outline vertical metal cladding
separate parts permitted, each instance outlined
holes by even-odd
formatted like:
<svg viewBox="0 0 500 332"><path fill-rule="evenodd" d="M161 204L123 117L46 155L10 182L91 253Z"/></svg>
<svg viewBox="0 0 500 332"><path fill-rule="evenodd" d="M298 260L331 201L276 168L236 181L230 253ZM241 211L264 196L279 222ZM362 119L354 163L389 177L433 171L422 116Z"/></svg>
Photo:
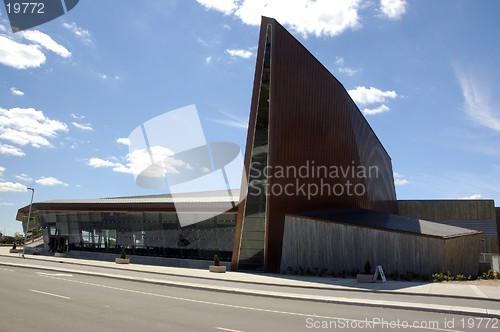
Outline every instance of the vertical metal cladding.
<svg viewBox="0 0 500 332"><path fill-rule="evenodd" d="M249 174L262 69L267 25L272 25L271 80L270 84L269 129L266 224L265 243L265 272L276 272L280 265L285 217L285 213L348 207L373 208L386 212L395 212L382 206L395 206L395 193L390 159L367 123L361 123L357 117L358 129L353 127L353 111L359 112L348 96L344 88L330 72L285 29L273 19L263 17L262 21L245 157L245 173ZM358 177L358 169L373 160L384 170L384 177L368 184L365 177ZM237 269L239 251L243 227L244 201L239 207L232 262L232 269ZM373 159L368 152L361 155L357 145L361 142L365 151L378 150ZM368 129L373 136L364 138L363 134Z"/></svg>

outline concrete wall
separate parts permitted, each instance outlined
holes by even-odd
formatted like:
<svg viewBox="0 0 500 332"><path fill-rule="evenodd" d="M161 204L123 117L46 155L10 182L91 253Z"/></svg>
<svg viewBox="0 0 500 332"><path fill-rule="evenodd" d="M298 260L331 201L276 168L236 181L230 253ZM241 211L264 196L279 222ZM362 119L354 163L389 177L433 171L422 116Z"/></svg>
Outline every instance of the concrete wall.
<svg viewBox="0 0 500 332"><path fill-rule="evenodd" d="M364 264L368 259L373 267L381 264L386 274L396 271L403 274L410 270L430 275L435 272L442 271L449 271L453 274L459 274L470 275L477 274L481 241L481 234L465 236L450 239L446 239L415 235L406 233L380 230L290 216L286 216L280 271L284 271L290 266L294 268L326 268L334 271L359 269L363 270Z"/></svg>

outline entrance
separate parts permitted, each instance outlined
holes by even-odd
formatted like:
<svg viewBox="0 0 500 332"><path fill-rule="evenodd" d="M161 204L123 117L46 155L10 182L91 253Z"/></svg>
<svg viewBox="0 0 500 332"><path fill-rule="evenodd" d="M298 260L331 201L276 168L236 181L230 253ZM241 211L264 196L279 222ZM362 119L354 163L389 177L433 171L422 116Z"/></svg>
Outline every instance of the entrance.
<svg viewBox="0 0 500 332"><path fill-rule="evenodd" d="M59 252L59 251L61 247L63 248L63 252L65 252L69 251L69 247L68 246L69 240L67 236L50 236L49 241L49 247L52 252Z"/></svg>

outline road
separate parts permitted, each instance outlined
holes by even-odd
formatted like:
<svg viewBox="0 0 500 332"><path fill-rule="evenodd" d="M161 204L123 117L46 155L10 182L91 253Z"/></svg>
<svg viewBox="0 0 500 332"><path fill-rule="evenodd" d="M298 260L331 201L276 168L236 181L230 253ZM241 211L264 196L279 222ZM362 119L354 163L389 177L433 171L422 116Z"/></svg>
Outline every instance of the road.
<svg viewBox="0 0 500 332"><path fill-rule="evenodd" d="M498 330L500 323L495 319L489 320L489 327L485 328L487 320L472 317L400 310L271 298L206 291L59 272L0 266L0 295L4 302L1 312L1 331L51 331L59 330L82 331L253 331L305 331L316 330L315 326L327 325L329 330L340 330L342 326L350 325L350 331L375 330L403 330L405 320L410 326L415 322L420 325L434 325L432 329L427 328L411 329L415 331L483 331ZM388 322L383 326L371 323L375 320ZM369 328L351 328L365 325ZM399 320L400 328L394 328Z"/></svg>

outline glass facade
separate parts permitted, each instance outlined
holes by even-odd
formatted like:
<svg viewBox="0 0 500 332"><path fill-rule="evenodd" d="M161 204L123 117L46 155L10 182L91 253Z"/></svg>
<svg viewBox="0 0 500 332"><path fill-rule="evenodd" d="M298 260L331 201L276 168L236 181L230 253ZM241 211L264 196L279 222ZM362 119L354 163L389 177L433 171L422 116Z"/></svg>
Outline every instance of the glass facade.
<svg viewBox="0 0 500 332"><path fill-rule="evenodd" d="M69 250L80 250L98 252L115 253L119 254L123 247L129 255L157 256L173 258L208 260L213 260L216 253L222 261L231 261L236 221L236 213L224 213L203 221L181 228L176 212L100 212L78 211L39 211L39 220L43 235L44 242L51 248L56 249L60 245L69 246ZM191 212L192 219L196 221L196 214Z"/></svg>
<svg viewBox="0 0 500 332"><path fill-rule="evenodd" d="M267 175L265 171L268 164L268 142L270 86L271 46L271 42L272 26L268 24L263 66L254 136L251 157L251 165L249 175L249 183L244 214L238 266L238 270L249 270L264 271L264 252L265 244L267 189Z"/></svg>

